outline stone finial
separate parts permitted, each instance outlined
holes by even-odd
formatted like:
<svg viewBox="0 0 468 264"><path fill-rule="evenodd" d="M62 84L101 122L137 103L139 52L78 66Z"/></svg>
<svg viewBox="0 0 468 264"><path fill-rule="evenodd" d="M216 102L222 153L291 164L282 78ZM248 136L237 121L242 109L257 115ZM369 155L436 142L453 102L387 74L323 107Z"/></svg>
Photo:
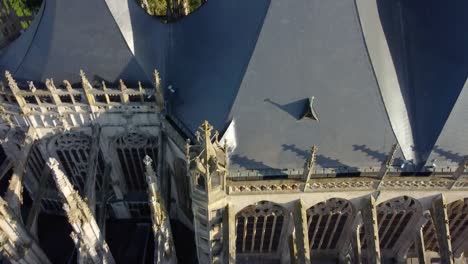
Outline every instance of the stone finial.
<svg viewBox="0 0 468 264"><path fill-rule="evenodd" d="M85 94L88 104L93 105L95 104L95 100L94 96L91 92L93 89L92 85L86 77L86 76L83 70L80 70L80 74L82 82L82 84Z"/></svg>
<svg viewBox="0 0 468 264"><path fill-rule="evenodd" d="M45 82L47 89L51 92L56 91L57 89L53 81L53 79L46 79L46 82Z"/></svg>
<svg viewBox="0 0 468 264"><path fill-rule="evenodd" d="M37 89L32 81L29 81L28 84L29 89L33 92L35 92Z"/></svg>
<svg viewBox="0 0 468 264"><path fill-rule="evenodd" d="M121 102L126 104L127 103L129 102L129 95L125 93L125 89L126 90L128 89L123 80L121 78L119 81L119 88L121 91L122 92L121 97Z"/></svg>
<svg viewBox="0 0 468 264"><path fill-rule="evenodd" d="M72 85L71 84L68 80L64 80L63 83L67 91L71 92L72 91L73 91Z"/></svg>
<svg viewBox="0 0 468 264"><path fill-rule="evenodd" d="M144 164L147 166L151 166L153 161L148 155L146 155L143 160Z"/></svg>
<svg viewBox="0 0 468 264"><path fill-rule="evenodd" d="M128 88L122 79L120 79L119 82L119 89L123 91L124 90L128 89Z"/></svg>

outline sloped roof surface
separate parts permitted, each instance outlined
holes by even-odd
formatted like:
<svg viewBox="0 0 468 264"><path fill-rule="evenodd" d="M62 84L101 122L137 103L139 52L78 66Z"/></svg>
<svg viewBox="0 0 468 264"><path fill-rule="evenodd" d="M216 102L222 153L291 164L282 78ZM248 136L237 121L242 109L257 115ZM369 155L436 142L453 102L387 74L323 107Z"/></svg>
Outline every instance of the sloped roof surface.
<svg viewBox="0 0 468 264"><path fill-rule="evenodd" d="M166 91L172 113L194 132L205 118L222 132L234 119L237 145L231 157L234 168L295 168L303 166L309 147L314 144L319 147L318 166L361 168L380 166L394 143L398 142L406 159L422 164L428 159L438 159L443 164L456 164L456 157L468 154L468 145L456 143L468 132L466 117L466 80L468 76L468 36L464 33L468 25L466 13L468 2L462 0L443 3L436 1L333 0L329 1L313 0L211 0L191 15L175 23L164 24L149 16L132 0L46 0L43 12L32 27L15 42L0 59L0 68L12 71L17 78L39 81L49 77L77 81L80 67L96 79L115 81L119 79L150 81L154 67L160 71L166 87L170 85L175 92ZM314 97L314 109L320 121L301 119L310 97ZM457 155L442 155L440 150Z"/></svg>
<svg viewBox="0 0 468 264"><path fill-rule="evenodd" d="M378 0L378 9L382 24L397 74L401 92L408 110L414 145L415 159L424 162L429 156L442 132L455 104L464 104L458 98L468 77L468 35L466 31L468 24L468 1L451 1L446 3L434 0L424 1L392 1ZM461 116L457 120L462 121Z"/></svg>
<svg viewBox="0 0 468 264"><path fill-rule="evenodd" d="M42 81L52 77L57 80L67 79L74 82L79 80L79 70L83 69L90 74L92 78L108 80L113 82L121 78L132 81L143 80L147 79L142 68L135 59L125 42L105 2L92 0L45 0L42 15L36 18L37 27L32 27L29 31L35 31L31 39L32 32L22 36L8 48L5 57L0 60L3 69L11 71L16 78L38 81ZM11 58L16 56L19 54L18 58L23 57L19 63ZM29 45L23 43L26 39L30 40Z"/></svg>

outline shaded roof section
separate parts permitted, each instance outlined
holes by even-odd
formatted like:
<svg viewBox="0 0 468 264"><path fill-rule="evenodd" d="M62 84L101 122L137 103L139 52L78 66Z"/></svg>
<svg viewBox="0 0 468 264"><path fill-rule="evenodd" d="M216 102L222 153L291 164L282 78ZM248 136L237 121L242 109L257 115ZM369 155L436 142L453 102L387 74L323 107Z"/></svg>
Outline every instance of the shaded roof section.
<svg viewBox="0 0 468 264"><path fill-rule="evenodd" d="M161 76L167 76L167 69L166 65L170 59L168 47L173 43L168 37L172 37L171 25L161 23L159 19L149 15L139 6L135 0L105 0L106 3L129 49L138 63L142 68L150 79L152 79L154 69L158 70ZM163 85L167 78L163 78Z"/></svg>
<svg viewBox="0 0 468 264"><path fill-rule="evenodd" d="M468 6L468 1L450 1L446 3L435 0L424 0L410 1L398 0L394 1L378 0L378 9L382 25L397 75L401 93L404 99L410 122L412 136L414 140L413 149L415 160L424 163L430 154L450 115L468 76L468 35L466 31L468 24L468 17L466 13Z"/></svg>
<svg viewBox="0 0 468 264"><path fill-rule="evenodd" d="M172 106L176 114L192 131L196 131L199 125L207 118L217 129L221 130L227 125L229 112L238 92L244 75L268 10L270 0L239 1L216 0L207 2L203 7L177 23L173 24L171 40L171 57L168 63L169 71L168 80L176 92L174 94L168 93L171 99Z"/></svg>
<svg viewBox="0 0 468 264"><path fill-rule="evenodd" d="M466 122L468 115L468 77L463 88L450 114L448 119L445 123L445 125L437 140L427 161L427 165L432 165L433 162L440 168L457 166L462 161L464 156L468 155L468 141L465 139L468 132L468 122Z"/></svg>
<svg viewBox="0 0 468 264"><path fill-rule="evenodd" d="M42 81L52 77L57 80L67 79L73 82L79 81L79 70L82 69L89 73L90 78L114 82L121 78L129 81L148 80L145 73L126 44L104 0L45 0L42 15L38 15L35 20L37 27L33 27L17 41L11 44L6 53L0 60L1 69L10 70L16 78L37 81Z"/></svg>

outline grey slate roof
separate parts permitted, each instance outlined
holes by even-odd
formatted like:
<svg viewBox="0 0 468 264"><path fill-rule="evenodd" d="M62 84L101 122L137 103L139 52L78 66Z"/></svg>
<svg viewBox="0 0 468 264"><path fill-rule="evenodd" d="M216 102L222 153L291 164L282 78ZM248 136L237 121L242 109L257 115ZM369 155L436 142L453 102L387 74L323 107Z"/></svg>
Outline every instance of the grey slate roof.
<svg viewBox="0 0 468 264"><path fill-rule="evenodd" d="M436 158L441 165L454 166L468 151L468 144L458 144L468 132L466 90L463 86L468 76L468 36L463 33L468 25L466 13L468 2L461 0L444 3L434 0L424 1L306 0L285 1L279 0L211 0L196 12L176 23L164 24L144 13L133 0L46 0L43 15L38 17L37 27L32 27L15 42L0 59L0 69L8 68L19 78L40 81L46 78L77 80L80 67L96 77L112 81L123 79L149 81L154 67L161 72L165 85L171 85L176 93L166 92L173 113L193 132L205 118L221 131L234 119L236 125L237 147L231 155L233 168L295 168L303 166L308 150L313 143L319 147L318 166L323 167L347 167L354 168L379 167L393 144L398 141L406 158L421 164ZM320 121L300 119L309 98L315 96L314 106Z"/></svg>
<svg viewBox="0 0 468 264"><path fill-rule="evenodd" d="M16 78L38 81L42 81L52 77L57 80L67 79L72 82L79 81L79 70L82 69L94 78L115 81L121 78L132 81L146 80L143 69L136 60L123 39L118 27L104 1L86 0L45 0L43 13L35 19L34 23L38 23L37 27L32 27L7 49L5 57L0 58L1 68L11 71Z"/></svg>

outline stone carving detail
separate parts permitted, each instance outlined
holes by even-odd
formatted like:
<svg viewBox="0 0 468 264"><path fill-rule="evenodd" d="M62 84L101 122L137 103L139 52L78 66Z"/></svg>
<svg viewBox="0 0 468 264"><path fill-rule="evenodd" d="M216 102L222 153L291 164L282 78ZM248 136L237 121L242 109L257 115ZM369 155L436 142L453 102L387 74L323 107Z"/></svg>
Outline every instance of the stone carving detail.
<svg viewBox="0 0 468 264"><path fill-rule="evenodd" d="M153 229L155 244L155 259L154 263L160 264L161 263L177 263L175 248L173 241L171 229L168 215L161 198L157 181L156 174L152 166L152 160L149 156L145 156L144 161L146 168L146 179L148 186L149 205L152 213L151 216L153 224Z"/></svg>
<svg viewBox="0 0 468 264"><path fill-rule="evenodd" d="M121 166L125 182L129 191L143 191L146 189L144 176L145 172L145 164L143 163L143 159L147 154L153 160L158 161L158 148L159 146L158 137L152 136L148 134L134 131L126 133L116 136L114 142L114 151L115 156L113 158L116 165Z"/></svg>
<svg viewBox="0 0 468 264"><path fill-rule="evenodd" d="M247 185L233 185L229 186L229 191L232 192L279 192L283 191L288 192L300 192L300 186L304 184L300 183L295 183L289 184L267 184L251 185L245 184Z"/></svg>
<svg viewBox="0 0 468 264"><path fill-rule="evenodd" d="M395 214L401 212L412 212L414 213L420 209L419 203L414 199L410 197L406 196L402 196L382 203L377 206L377 212L380 213L391 214Z"/></svg>
<svg viewBox="0 0 468 264"><path fill-rule="evenodd" d="M157 138L135 132L129 132L131 133L127 133L116 139L116 143L117 145L122 147L139 148L144 148L150 146L157 146L158 142Z"/></svg>
<svg viewBox="0 0 468 264"><path fill-rule="evenodd" d="M266 216L273 215L277 216L284 215L284 209L280 206L274 203L267 201L261 201L257 203L256 204L250 205L243 209L242 211L238 212L237 216L249 217L252 216L258 217L259 216Z"/></svg>
<svg viewBox="0 0 468 264"><path fill-rule="evenodd" d="M65 133L54 138L53 150L57 155L66 172L67 175L80 192L84 192L84 187L88 171L88 162L91 143L91 137L83 133Z"/></svg>
<svg viewBox="0 0 468 264"><path fill-rule="evenodd" d="M89 148L89 146L91 142L91 140L89 136L83 133L67 133L57 136L57 137L55 141L55 144L57 148L68 148L66 149L72 148L76 149L83 148Z"/></svg>
<svg viewBox="0 0 468 264"><path fill-rule="evenodd" d="M374 181L338 181L334 182L330 181L331 182L318 182L308 183L310 189L361 189L371 189L373 185Z"/></svg>
<svg viewBox="0 0 468 264"><path fill-rule="evenodd" d="M445 180L406 180L403 179L399 180L395 180L383 181L381 184L382 187L387 188L446 188L450 187L450 185L451 181Z"/></svg>
<svg viewBox="0 0 468 264"><path fill-rule="evenodd" d="M229 182L228 186L230 193L269 192L300 192L301 186L307 185L306 192L311 191L320 190L341 191L350 189L355 190L371 190L375 188L377 180L358 180L360 181L337 179L331 179L327 181L309 181L308 183L288 182L276 183L273 181L237 181ZM452 180L425 180L402 179L398 180L385 180L381 182L380 187L383 189L412 189L416 188L421 189L448 189L454 181ZM468 182L456 182L455 186L459 188L468 188Z"/></svg>
<svg viewBox="0 0 468 264"><path fill-rule="evenodd" d="M79 252L79 260L84 261L84 263L91 263L98 264L102 263L113 264L115 261L102 235L95 219L90 209L78 193L73 187L61 169L57 160L53 158L49 158L47 165L49 166L58 189L64 198L64 209L67 215L68 220L73 229L71 236Z"/></svg>
<svg viewBox="0 0 468 264"><path fill-rule="evenodd" d="M347 200L336 198L331 198L324 202L321 202L313 206L307 210L307 213L310 214L326 215L331 214L351 214L353 210L351 204Z"/></svg>
<svg viewBox="0 0 468 264"><path fill-rule="evenodd" d="M32 82L28 82L29 89L21 89L8 71L5 75L9 89L3 89L3 86L0 87L0 100L3 98L0 110L0 118L6 122L10 127L20 126L26 128L30 124L34 124L34 127L44 127L66 129L73 127L78 127L89 123L102 113L108 112L124 114L149 113L155 113L155 111L159 111L156 106L156 99L149 96L155 93L155 90L151 88L143 88L140 83L137 87L127 88L121 80L119 87L107 88L103 83L103 89L94 88L83 71L80 71L81 79L81 89L73 87L67 80L63 81L65 88L56 87L51 79L46 79L46 90L42 89L36 89Z"/></svg>

